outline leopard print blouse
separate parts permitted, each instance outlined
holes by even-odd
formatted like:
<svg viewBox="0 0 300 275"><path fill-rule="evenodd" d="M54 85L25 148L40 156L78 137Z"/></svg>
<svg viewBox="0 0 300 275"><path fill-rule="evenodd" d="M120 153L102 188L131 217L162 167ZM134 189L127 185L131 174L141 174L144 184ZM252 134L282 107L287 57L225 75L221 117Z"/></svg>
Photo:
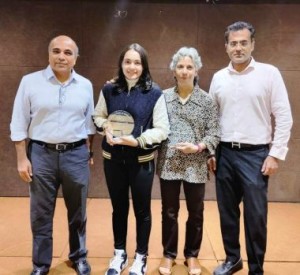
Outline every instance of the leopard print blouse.
<svg viewBox="0 0 300 275"><path fill-rule="evenodd" d="M170 133L168 138L162 145L158 152L157 167L157 173L160 178L167 180L183 180L192 183L204 183L208 180L207 157L214 153L220 139L220 132L217 107L208 94L196 85L190 97L186 103L182 104L178 96L177 88L175 87L164 90L170 123ZM206 144L207 150L201 153L185 154L171 147L179 142L190 142L196 144L202 142Z"/></svg>

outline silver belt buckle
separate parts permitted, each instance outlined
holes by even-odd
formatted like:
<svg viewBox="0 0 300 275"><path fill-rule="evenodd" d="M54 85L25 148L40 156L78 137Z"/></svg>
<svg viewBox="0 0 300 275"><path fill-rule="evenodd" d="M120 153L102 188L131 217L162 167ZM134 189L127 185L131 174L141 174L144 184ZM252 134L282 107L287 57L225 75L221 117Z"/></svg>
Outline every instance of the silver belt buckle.
<svg viewBox="0 0 300 275"><path fill-rule="evenodd" d="M237 147L240 149L241 148L241 144L238 142L233 142L231 143L232 147L232 148Z"/></svg>
<svg viewBox="0 0 300 275"><path fill-rule="evenodd" d="M56 144L55 149L58 151L65 151L67 148L67 144Z"/></svg>

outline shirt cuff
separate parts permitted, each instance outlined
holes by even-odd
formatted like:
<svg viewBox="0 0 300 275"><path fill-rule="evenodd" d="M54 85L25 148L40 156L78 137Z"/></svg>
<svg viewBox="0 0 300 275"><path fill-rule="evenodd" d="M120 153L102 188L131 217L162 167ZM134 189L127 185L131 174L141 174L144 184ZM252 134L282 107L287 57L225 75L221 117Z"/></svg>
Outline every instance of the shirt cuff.
<svg viewBox="0 0 300 275"><path fill-rule="evenodd" d="M276 158L284 161L286 157L288 150L288 148L286 147L277 147L274 145L273 145L270 150L269 155Z"/></svg>

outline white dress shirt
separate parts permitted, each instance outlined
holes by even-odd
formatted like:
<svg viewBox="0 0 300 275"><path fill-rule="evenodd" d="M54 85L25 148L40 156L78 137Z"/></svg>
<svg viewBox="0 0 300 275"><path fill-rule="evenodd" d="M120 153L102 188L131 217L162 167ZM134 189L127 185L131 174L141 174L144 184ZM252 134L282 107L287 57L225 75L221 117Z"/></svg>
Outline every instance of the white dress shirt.
<svg viewBox="0 0 300 275"><path fill-rule="evenodd" d="M209 93L218 105L220 118L221 134L221 141L226 142L235 142L251 144L271 144L270 155L279 159L284 160L288 150L287 144L289 139L292 125L292 116L286 88L281 75L278 69L272 65L256 62L253 58L245 70L241 72L237 72L230 62L229 66L215 73L213 77ZM271 115L275 118L274 137L272 134L272 122Z"/></svg>

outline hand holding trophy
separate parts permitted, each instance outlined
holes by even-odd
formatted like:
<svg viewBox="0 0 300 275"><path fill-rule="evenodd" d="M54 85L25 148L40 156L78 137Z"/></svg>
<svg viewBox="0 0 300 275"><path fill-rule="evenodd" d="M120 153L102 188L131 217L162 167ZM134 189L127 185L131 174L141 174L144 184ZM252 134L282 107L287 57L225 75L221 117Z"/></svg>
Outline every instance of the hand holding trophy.
<svg viewBox="0 0 300 275"><path fill-rule="evenodd" d="M119 137L129 135L131 134L134 128L134 120L131 114L125 111L121 110L117 110L112 113L108 116L108 123L110 126L112 133L113 137Z"/></svg>
<svg viewBox="0 0 300 275"><path fill-rule="evenodd" d="M108 125L108 129L107 140L109 144L113 146L114 144L122 145L137 146L137 141L131 134L134 128L134 120L131 114L125 111L121 110L117 110L110 114L107 121Z"/></svg>

